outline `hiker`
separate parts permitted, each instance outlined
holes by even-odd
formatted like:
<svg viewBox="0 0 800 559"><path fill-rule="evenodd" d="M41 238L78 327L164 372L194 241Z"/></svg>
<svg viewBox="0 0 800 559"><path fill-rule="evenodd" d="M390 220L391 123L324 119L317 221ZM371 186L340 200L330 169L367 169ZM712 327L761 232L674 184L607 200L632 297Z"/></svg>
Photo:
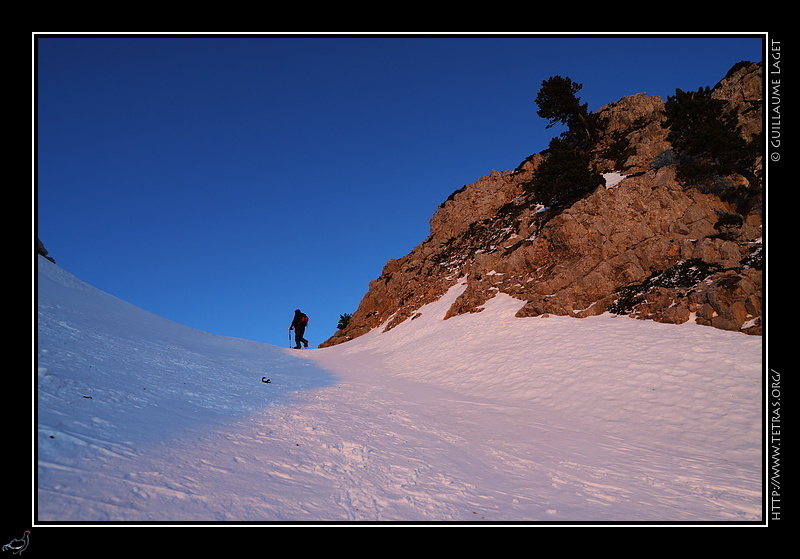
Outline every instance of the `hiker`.
<svg viewBox="0 0 800 559"><path fill-rule="evenodd" d="M308 317L298 309L296 309L294 317L289 330L295 330L295 349L301 349L301 342L305 348L308 348L308 341L304 338L304 334L308 321Z"/></svg>

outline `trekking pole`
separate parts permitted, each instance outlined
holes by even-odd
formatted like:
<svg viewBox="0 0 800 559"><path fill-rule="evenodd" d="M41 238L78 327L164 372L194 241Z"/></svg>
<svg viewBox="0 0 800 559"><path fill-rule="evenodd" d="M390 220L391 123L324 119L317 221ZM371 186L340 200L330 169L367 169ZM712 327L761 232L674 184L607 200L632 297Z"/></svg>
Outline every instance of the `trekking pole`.
<svg viewBox="0 0 800 559"><path fill-rule="evenodd" d="M290 349L292 346L292 333L291 329L286 330L288 331L289 347Z"/></svg>

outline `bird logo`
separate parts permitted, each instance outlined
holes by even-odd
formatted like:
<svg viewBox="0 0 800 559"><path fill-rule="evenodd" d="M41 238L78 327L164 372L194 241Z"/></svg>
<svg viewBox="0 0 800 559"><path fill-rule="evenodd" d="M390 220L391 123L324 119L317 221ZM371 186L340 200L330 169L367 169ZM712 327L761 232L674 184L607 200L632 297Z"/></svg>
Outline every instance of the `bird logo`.
<svg viewBox="0 0 800 559"><path fill-rule="evenodd" d="M11 541L3 546L3 551L10 551L14 554L20 554L27 548L29 541L29 537L30 531L26 530L22 538L18 539L16 538Z"/></svg>

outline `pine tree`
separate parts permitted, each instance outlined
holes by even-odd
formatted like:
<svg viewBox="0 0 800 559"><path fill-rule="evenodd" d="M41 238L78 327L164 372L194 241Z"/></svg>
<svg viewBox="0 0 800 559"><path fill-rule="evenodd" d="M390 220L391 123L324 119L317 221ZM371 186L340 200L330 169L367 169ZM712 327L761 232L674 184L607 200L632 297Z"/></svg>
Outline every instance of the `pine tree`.
<svg viewBox="0 0 800 559"><path fill-rule="evenodd" d="M338 322L337 329L341 330L345 328L349 323L352 317L352 315L348 313L345 313L340 315L339 324Z"/></svg>
<svg viewBox="0 0 800 559"><path fill-rule="evenodd" d="M583 196L595 190L603 181L602 177L590 169L590 152L593 147L596 122L595 117L588 114L587 104L580 101L576 94L583 86L567 78L554 76L543 82L535 100L539 108L537 115L550 121L548 129L558 123L564 124L569 128L558 137L551 140L549 147L543 154L545 158L537 169L532 180L526 186L527 190L533 193L535 201L549 207L562 207L569 206Z"/></svg>
<svg viewBox="0 0 800 559"><path fill-rule="evenodd" d="M669 128L668 139L679 156L678 178L689 185L695 185L733 174L739 174L748 181L749 187L742 204L743 214L748 212L760 192L762 179L756 172L758 160L762 152L762 133L747 141L743 136L735 114L728 110L726 102L712 97L710 88L706 87L694 92L687 92L677 89L675 95L669 97L665 105L666 124Z"/></svg>
<svg viewBox="0 0 800 559"><path fill-rule="evenodd" d="M536 201L548 207L569 206L583 196L594 191L597 187L604 183L602 176L591 171L589 165L589 155L575 148L570 141L562 138L554 138L545 154L545 158L536 170L533 179L527 186L528 191L533 192Z"/></svg>
<svg viewBox="0 0 800 559"><path fill-rule="evenodd" d="M572 140L577 143L592 142L594 137L594 125L593 120L588 113L588 103L582 104L576 94L583 86L567 78L559 76L553 76L543 82L535 101L539 108L537 115L550 121L547 128L551 127L558 123L564 124L568 127L570 135L577 136Z"/></svg>

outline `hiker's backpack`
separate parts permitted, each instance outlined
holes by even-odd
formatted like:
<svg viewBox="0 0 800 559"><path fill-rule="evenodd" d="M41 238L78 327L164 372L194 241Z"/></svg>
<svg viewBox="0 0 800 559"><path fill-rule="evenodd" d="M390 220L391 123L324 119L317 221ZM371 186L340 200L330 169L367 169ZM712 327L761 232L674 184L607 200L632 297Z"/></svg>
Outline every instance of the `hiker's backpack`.
<svg viewBox="0 0 800 559"><path fill-rule="evenodd" d="M300 318L300 321L303 326L307 326L309 321L308 315L302 314Z"/></svg>

